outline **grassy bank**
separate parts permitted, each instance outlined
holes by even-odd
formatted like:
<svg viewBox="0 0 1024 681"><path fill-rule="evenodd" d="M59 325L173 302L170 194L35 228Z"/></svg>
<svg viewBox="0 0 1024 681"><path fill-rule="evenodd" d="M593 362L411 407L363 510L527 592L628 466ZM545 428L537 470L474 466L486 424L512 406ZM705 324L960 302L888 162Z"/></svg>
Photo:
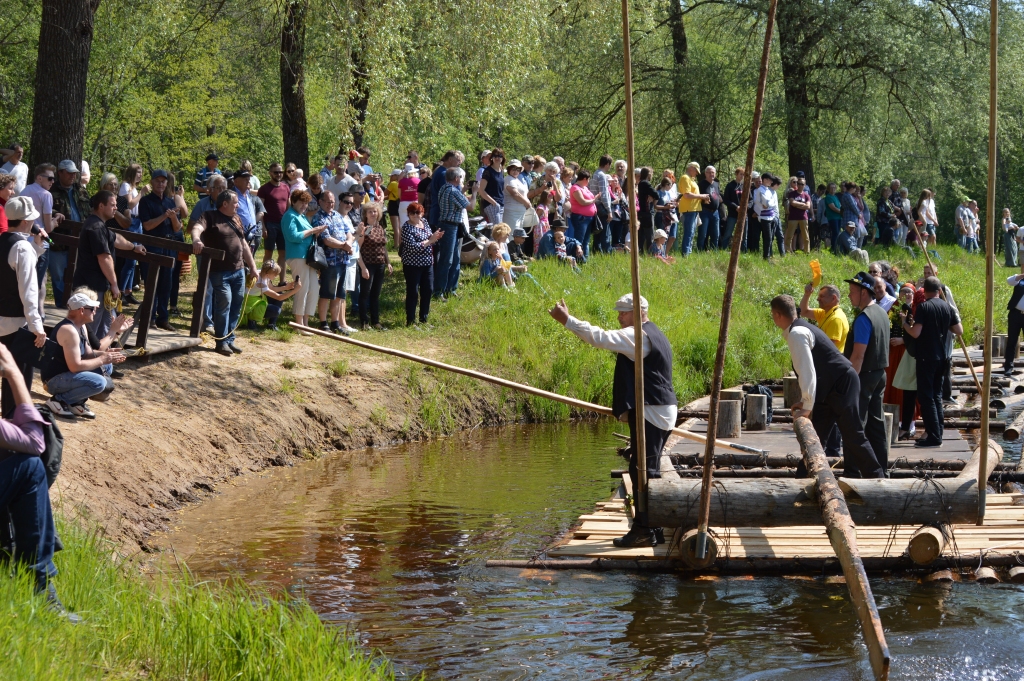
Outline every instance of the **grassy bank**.
<svg viewBox="0 0 1024 681"><path fill-rule="evenodd" d="M521 278L515 293L498 290L487 282L476 282L477 269L464 270L464 278L470 280L457 299L432 306L430 330L404 329L403 286L399 272L389 280L382 300L384 320L393 330L359 335L366 340L416 350L417 346L435 347L450 361L598 403L609 403L614 356L588 348L556 324L546 312L560 297L565 299L572 314L609 329L618 326L612 303L630 288L627 257L594 256L578 275L550 260L531 263L530 270L537 282ZM645 259L641 266L641 292L650 302L652 319L664 330L674 349L675 385L681 404L707 393L715 357L728 253L700 254L671 265ZM752 380L780 377L791 369L785 343L769 317L768 303L778 293L788 293L799 299L810 276L809 261L815 257L821 262L825 283L837 283L843 293L843 305L852 320L853 310L846 296L847 285L842 282L861 269L854 261L822 253L810 257L802 254L766 261L755 255L742 255L732 313L725 379L726 385ZM984 271L982 258L955 247L940 247L937 263L942 279L950 286L963 315L968 343L981 336L984 307ZM899 249L874 249L872 259L885 259L898 266L903 279L920 277L925 260L921 255L915 260ZM518 403L530 418L557 420L569 416L568 408L541 398L516 397ZM1005 330L1004 298L1010 293L1003 282L1010 271L997 267L997 300L996 327Z"/></svg>
<svg viewBox="0 0 1024 681"><path fill-rule="evenodd" d="M368 654L341 632L324 626L307 604L270 599L245 587L202 584L186 577L152 580L140 574L133 564L122 565L113 560L106 544L74 527L61 528L66 549L56 555L61 575L56 580L62 599L85 618L84 624L72 625L45 609L42 599L33 595L30 575L0 579L0 659L4 660L2 678L20 681L83 679L254 679L393 679L393 673L384 661Z"/></svg>

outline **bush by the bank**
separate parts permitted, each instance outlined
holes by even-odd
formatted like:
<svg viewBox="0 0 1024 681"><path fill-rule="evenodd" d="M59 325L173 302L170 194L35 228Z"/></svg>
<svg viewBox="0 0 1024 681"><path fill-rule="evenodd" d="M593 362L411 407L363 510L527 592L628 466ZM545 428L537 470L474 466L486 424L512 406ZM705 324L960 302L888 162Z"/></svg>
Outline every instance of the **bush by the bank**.
<svg viewBox="0 0 1024 681"><path fill-rule="evenodd" d="M124 678L228 680L305 679L393 679L391 669L384 660L371 656L340 631L324 626L309 606L299 601L282 601L241 586L201 583L184 576L153 580L140 574L134 565L117 565L102 541L66 524L61 531L66 548L55 557L60 573L56 581L62 600L85 618L84 624L72 625L45 609L43 599L33 595L31 576L23 573L12 579L5 573L0 580L0 678L21 681Z"/></svg>

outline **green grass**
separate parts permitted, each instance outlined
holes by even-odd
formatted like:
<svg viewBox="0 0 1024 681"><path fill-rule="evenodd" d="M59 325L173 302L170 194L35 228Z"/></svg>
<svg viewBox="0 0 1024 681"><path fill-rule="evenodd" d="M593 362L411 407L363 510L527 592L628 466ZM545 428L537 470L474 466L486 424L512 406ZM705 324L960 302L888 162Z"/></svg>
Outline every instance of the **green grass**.
<svg viewBox="0 0 1024 681"><path fill-rule="evenodd" d="M349 362L346 358L341 358L326 365L328 373L335 378L342 378L349 372Z"/></svg>
<svg viewBox="0 0 1024 681"><path fill-rule="evenodd" d="M289 358L285 358L282 362L282 367L288 370L294 369L297 365L297 362L294 360Z"/></svg>
<svg viewBox="0 0 1024 681"><path fill-rule="evenodd" d="M72 626L44 608L42 599L34 595L29 574L0 578L0 653L4 679L60 680L67 679L193 679L214 680L315 679L393 679L393 672L382 658L366 651L342 631L324 625L306 603L283 596L272 598L264 593L238 585L224 586L199 582L187 575L153 579L142 575L134 564L112 561L105 542L66 525L61 530L66 548L55 557L61 573L56 581L64 603L86 618L83 624Z"/></svg>

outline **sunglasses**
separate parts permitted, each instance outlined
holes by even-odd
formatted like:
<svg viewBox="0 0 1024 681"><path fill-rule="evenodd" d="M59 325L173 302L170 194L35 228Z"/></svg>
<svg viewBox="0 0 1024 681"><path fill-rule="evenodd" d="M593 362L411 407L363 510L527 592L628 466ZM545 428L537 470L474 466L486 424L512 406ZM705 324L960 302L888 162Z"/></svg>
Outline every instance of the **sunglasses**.
<svg viewBox="0 0 1024 681"><path fill-rule="evenodd" d="M341 201L342 205L346 205L350 206L354 205L354 202L352 201Z"/></svg>
<svg viewBox="0 0 1024 681"><path fill-rule="evenodd" d="M55 176L41 176L44 177L42 178L52 182L55 180Z"/></svg>

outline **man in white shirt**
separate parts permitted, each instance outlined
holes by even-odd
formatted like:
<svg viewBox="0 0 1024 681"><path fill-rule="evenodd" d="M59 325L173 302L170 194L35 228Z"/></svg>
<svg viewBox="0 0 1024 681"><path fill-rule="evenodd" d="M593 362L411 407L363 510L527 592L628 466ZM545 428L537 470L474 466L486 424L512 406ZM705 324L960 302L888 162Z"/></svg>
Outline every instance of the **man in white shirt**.
<svg viewBox="0 0 1024 681"><path fill-rule="evenodd" d="M864 432L859 409L860 379L852 364L820 329L797 317L796 303L790 295L778 295L771 302L771 312L774 323L783 333L790 351L794 369L798 377L802 400L792 406L792 417L809 417L819 438L824 444L834 425L838 426L842 438L846 477L884 478L885 474ZM797 468L797 477L803 477L808 473L802 460Z"/></svg>
<svg viewBox="0 0 1024 681"><path fill-rule="evenodd" d="M23 191L27 184L28 174L28 166L22 161L24 152L23 147L19 144L14 144L10 150L0 150L0 156L5 162L0 168L0 172L15 176L15 193L19 194Z"/></svg>
<svg viewBox="0 0 1024 681"><path fill-rule="evenodd" d="M644 361L644 420L647 478L660 478L660 457L666 441L675 425L677 413L677 401L672 382L672 349L667 339L658 327L647 319L648 302L641 297L640 304L643 333L642 346ZM629 423L631 447L629 473L635 491L637 487L638 468L635 444L635 400L634 365L635 351L633 299L631 294L626 294L615 303L621 329L605 330L571 316L563 299L550 312L551 316L585 342L599 349L611 350L617 354L613 385L613 410L619 420ZM660 528L649 528L645 514L638 513L630 530L625 536L613 540L616 546L622 548L655 545L664 541Z"/></svg>
<svg viewBox="0 0 1024 681"><path fill-rule="evenodd" d="M335 167L335 175L328 180L324 185L325 189L335 195L336 204L340 204L342 196L349 193L358 181L346 172L346 163L343 157L339 156L334 159Z"/></svg>
<svg viewBox="0 0 1024 681"><path fill-rule="evenodd" d="M30 236L34 221L39 215L29 197L13 197L6 203L5 212L9 226L8 231L0 235L0 343L9 349L24 378L26 386L31 387L33 368L38 361L39 351L45 344L46 336L38 302L38 281L36 266L38 254L42 252L42 234ZM0 411L5 418L9 417L16 405L9 385L5 379L1 388Z"/></svg>

